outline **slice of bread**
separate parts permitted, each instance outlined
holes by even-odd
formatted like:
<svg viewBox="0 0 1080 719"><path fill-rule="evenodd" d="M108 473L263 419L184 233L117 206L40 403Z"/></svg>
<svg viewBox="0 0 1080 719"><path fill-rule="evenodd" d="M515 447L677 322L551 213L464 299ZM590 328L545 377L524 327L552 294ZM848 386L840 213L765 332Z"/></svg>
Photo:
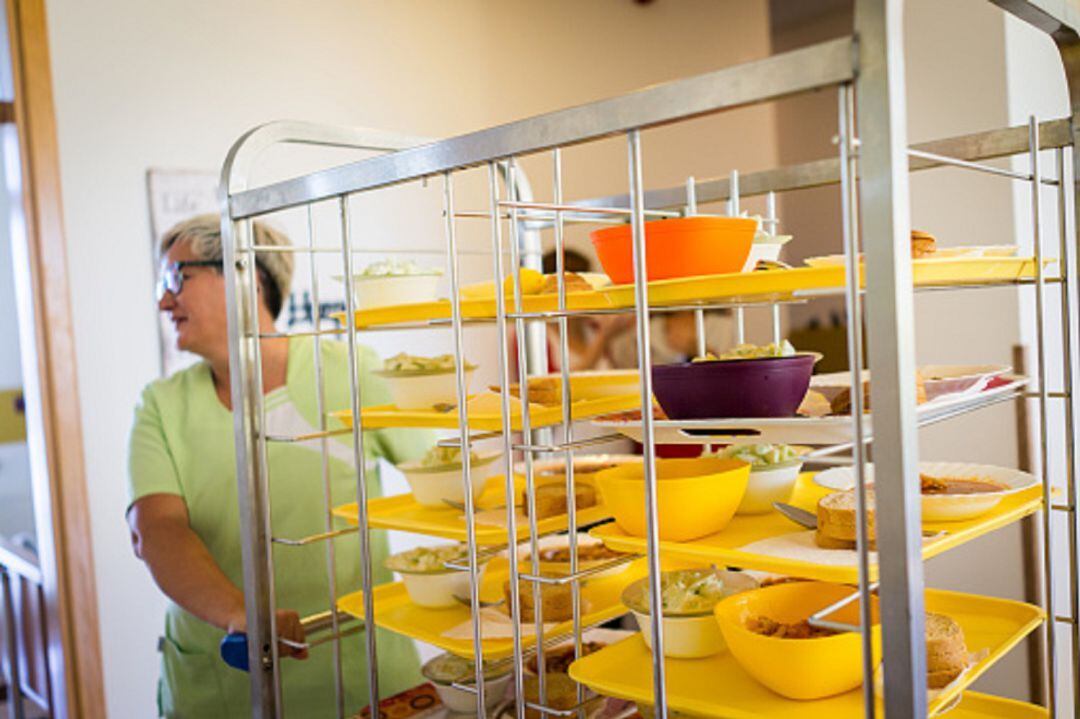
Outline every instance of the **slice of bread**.
<svg viewBox="0 0 1080 719"><path fill-rule="evenodd" d="M933 689L939 689L954 681L967 667L968 653L962 629L953 619L945 615L928 613L925 622L927 654L928 686Z"/></svg>
<svg viewBox="0 0 1080 719"><path fill-rule="evenodd" d="M834 492L820 499L817 506L817 522L816 543L823 548L854 548L856 539L856 527L855 494L853 490L838 492ZM876 545L876 528L873 492L867 492L867 535L872 550Z"/></svg>
<svg viewBox="0 0 1080 719"><path fill-rule="evenodd" d="M913 259L921 258L933 255L936 250L936 238L929 233L912 229L910 238L911 240L911 255Z"/></svg>

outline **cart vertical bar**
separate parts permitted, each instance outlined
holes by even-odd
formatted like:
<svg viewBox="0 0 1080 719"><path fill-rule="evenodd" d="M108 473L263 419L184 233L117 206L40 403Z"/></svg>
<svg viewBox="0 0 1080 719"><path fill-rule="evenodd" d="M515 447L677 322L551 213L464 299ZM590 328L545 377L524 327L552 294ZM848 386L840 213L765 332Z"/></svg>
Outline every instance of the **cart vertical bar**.
<svg viewBox="0 0 1080 719"><path fill-rule="evenodd" d="M379 699L377 657L377 636L373 594L374 584L372 568L370 529L367 514L366 456L363 437L358 355L355 296L351 289L351 279L354 275L350 216L347 196L341 196L338 200L344 273L349 291L345 291L347 343L352 421L353 457L357 474L356 496L357 500L358 541L360 546L361 576L365 629L367 670L368 674L370 709L373 717L378 715Z"/></svg>
<svg viewBox="0 0 1080 719"><path fill-rule="evenodd" d="M1045 624L1047 673L1047 708L1051 717L1056 717L1057 699L1056 695L1057 681L1056 635L1052 516L1052 486L1049 473L1048 420L1048 380L1045 333L1045 288L1042 246L1041 217L1041 170L1039 154L1039 131L1036 119L1032 116L1029 120L1029 149L1032 205L1031 212L1033 245L1035 265L1035 315L1038 385L1039 464L1043 490L1043 553L1044 605L1048 618Z"/></svg>
<svg viewBox="0 0 1080 719"><path fill-rule="evenodd" d="M917 475L918 441L915 412L914 314L910 250L909 203L903 44L903 3L899 0L856 0L855 27L857 38L856 106L860 140L860 213L864 242L869 356L874 385L873 409L875 479L877 504L890 509L876 515L881 590L880 597L885 665L885 706L890 717L926 717L927 703L920 495Z"/></svg>
<svg viewBox="0 0 1080 719"><path fill-rule="evenodd" d="M1075 314L1072 304L1074 296L1073 275L1075 267L1069 245L1068 190L1065 181L1068 170L1064 147L1056 150L1058 224L1059 228L1059 262L1061 314L1061 337L1063 352L1063 370L1065 401L1066 482L1068 513L1069 583L1070 616L1074 619L1069 626L1072 654L1071 679L1075 706L1080 708L1080 616L1080 581L1077 577L1078 559L1078 525L1076 521L1078 460L1076 422L1078 410L1074 378L1075 358L1073 325Z"/></svg>
<svg viewBox="0 0 1080 719"><path fill-rule="evenodd" d="M311 302L313 310L313 359L316 387L316 404L319 420L318 431L325 435L328 428L325 401L325 380L322 362L320 297L315 247L314 219L311 204L306 207L307 232L309 255L309 274L311 286ZM332 660L334 668L335 696L338 718L344 719L344 693L339 632L339 620L336 603L338 594L337 587L335 541L326 541L326 556L328 587L328 600L332 635L336 638L332 643ZM333 499L329 465L329 437L323 436L320 440L320 452L325 514L324 529L328 534L334 530ZM346 282L346 291L352 292L351 277Z"/></svg>
<svg viewBox="0 0 1080 719"><path fill-rule="evenodd" d="M516 495L514 484L512 437L512 412L510 400L510 382L508 336L506 318L506 298L502 260L502 245L500 227L500 211L496 164L489 163L489 189L492 227L491 234L493 253L496 306L496 326L498 341L498 348L502 435L504 450L503 456L507 522L508 543L514 546L514 550L508 552L509 575L511 579L509 612L512 626L513 657L521 658L523 650L522 646L518 575ZM524 696L523 662L515 660L513 667L515 697ZM516 719L524 719L524 702L518 701L515 705ZM507 185L511 182L509 167L507 173Z"/></svg>
<svg viewBox="0 0 1080 719"><path fill-rule="evenodd" d="M644 192L642 168L640 130L633 130L628 133L631 220L638 359L640 375L644 485L647 538L647 559L649 576L650 616L653 657L663 657L663 636L658 525L655 461L655 437L651 407L652 387L646 244L644 221ZM663 659L653 662L654 705L656 718L667 719L665 674L665 665Z"/></svg>
<svg viewBox="0 0 1080 719"><path fill-rule="evenodd" d="M856 541L858 556L858 585L860 596L860 615L864 678L863 685L864 712L867 719L874 719L874 683L866 678L873 676L874 668L872 654L872 607L870 602L869 547L867 527L867 500L863 385L861 380L863 359L862 311L859 279L860 275L860 245L858 235L858 213L855 180L858 176L854 153L854 106L850 85L841 85L838 95L839 139L840 159L842 219L846 276L845 296L847 320L848 363L851 376L851 413L853 428L852 455L856 481L855 493L856 507Z"/></svg>

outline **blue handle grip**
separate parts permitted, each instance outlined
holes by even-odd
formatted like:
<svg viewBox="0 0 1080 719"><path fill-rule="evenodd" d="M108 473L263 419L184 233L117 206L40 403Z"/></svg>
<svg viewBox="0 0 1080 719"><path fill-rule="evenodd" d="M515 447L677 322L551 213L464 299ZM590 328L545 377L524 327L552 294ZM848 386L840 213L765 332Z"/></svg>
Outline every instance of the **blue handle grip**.
<svg viewBox="0 0 1080 719"><path fill-rule="evenodd" d="M220 643L220 655L227 665L245 672L249 670L248 646L246 633L237 632L235 633L227 634Z"/></svg>

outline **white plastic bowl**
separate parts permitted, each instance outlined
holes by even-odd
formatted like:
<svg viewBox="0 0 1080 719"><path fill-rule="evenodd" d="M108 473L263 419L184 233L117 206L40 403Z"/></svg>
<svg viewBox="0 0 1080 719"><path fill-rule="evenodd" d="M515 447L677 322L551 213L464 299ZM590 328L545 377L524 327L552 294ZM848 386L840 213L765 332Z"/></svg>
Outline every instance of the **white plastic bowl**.
<svg viewBox="0 0 1080 719"><path fill-rule="evenodd" d="M415 573L398 572L402 577L407 592L412 602L419 606L435 609L462 606L454 596L469 597L469 572L457 570L447 570L443 572Z"/></svg>
<svg viewBox="0 0 1080 719"><path fill-rule="evenodd" d="M725 649L726 645L713 612L710 611L705 615L666 617L662 618L663 632L664 656L674 658L700 658L714 655ZM652 650L652 632L650 615L632 611L641 632L644 643Z"/></svg>
<svg viewBox="0 0 1080 719"><path fill-rule="evenodd" d="M752 469L746 491L736 511L736 515L748 515L763 514L773 511L773 502L788 502L802 467L803 463L799 461L794 463L758 470Z"/></svg>
<svg viewBox="0 0 1080 719"><path fill-rule="evenodd" d="M441 275L438 271L426 274L373 276L354 275L352 282L352 287L357 308L361 309L436 301Z"/></svg>
<svg viewBox="0 0 1080 719"><path fill-rule="evenodd" d="M456 688L451 685L432 682L443 705L452 712L463 714L476 714L477 694ZM512 673L498 677L484 680L485 694L485 707L490 713L505 697Z"/></svg>
<svg viewBox="0 0 1080 719"><path fill-rule="evenodd" d="M440 405L456 405L458 401L455 369L451 369L443 372L418 374L396 373L378 370L374 373L386 381L393 403L401 410L425 410ZM468 366L465 371L465 388L467 394L473 368Z"/></svg>
<svg viewBox="0 0 1080 719"><path fill-rule="evenodd" d="M419 460L413 460L396 466L403 473L411 489L415 501L424 506L443 508L447 506L443 499L460 503L464 503L464 493L461 464L444 469L422 467ZM478 452L479 458L470 465L470 488L474 500L479 498L483 491L487 479L495 473L500 465L497 461L502 455L499 451Z"/></svg>

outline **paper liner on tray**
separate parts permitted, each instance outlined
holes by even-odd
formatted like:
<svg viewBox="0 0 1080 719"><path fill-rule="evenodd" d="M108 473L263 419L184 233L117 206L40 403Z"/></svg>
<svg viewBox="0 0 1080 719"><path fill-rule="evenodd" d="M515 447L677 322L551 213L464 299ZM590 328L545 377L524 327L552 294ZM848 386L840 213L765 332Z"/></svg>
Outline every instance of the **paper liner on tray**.
<svg viewBox="0 0 1080 719"><path fill-rule="evenodd" d="M858 561L858 553L853 549L827 549L816 546L814 530L804 530L776 536L754 542L738 548L738 551L760 555L779 557L813 564L829 566L855 566ZM869 556L871 563L877 563L877 551L870 551ZM924 543L936 539L939 535L923 538Z"/></svg>
<svg viewBox="0 0 1080 719"><path fill-rule="evenodd" d="M500 607L483 607L478 614L481 624L481 636L485 639L509 639L513 637L513 629L511 617ZM451 639L473 640L473 623L471 619L442 632L442 636ZM521 637L531 637L535 635L535 623L531 618L521 623ZM543 629L545 636L551 632L559 624L544 622ZM589 610L589 601L582 597L581 602L582 615Z"/></svg>

